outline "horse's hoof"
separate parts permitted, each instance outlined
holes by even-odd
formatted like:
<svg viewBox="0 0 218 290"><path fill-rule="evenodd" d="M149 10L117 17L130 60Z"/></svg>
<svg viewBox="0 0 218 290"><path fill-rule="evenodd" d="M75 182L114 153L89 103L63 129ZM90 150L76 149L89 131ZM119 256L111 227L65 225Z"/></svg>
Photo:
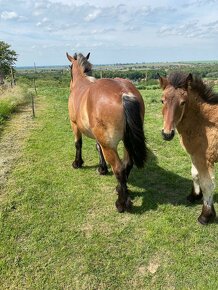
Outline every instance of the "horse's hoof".
<svg viewBox="0 0 218 290"><path fill-rule="evenodd" d="M187 200L191 203L195 203L193 202L201 200L203 196L202 192L201 190L199 194L197 194L195 193L194 188L193 186L191 193L187 196Z"/></svg>
<svg viewBox="0 0 218 290"><path fill-rule="evenodd" d="M98 169L98 173L101 175L105 175L109 172L108 171L107 167L99 166Z"/></svg>
<svg viewBox="0 0 218 290"><path fill-rule="evenodd" d="M123 213L125 211L125 207L124 204L119 203L121 202L116 201L115 203L117 210L119 213Z"/></svg>
<svg viewBox="0 0 218 290"><path fill-rule="evenodd" d="M202 224L203 225L208 225L206 224L211 223L215 220L216 216L216 213L214 207L214 205L209 206L204 204L203 206L201 215L198 218L198 222Z"/></svg>
<svg viewBox="0 0 218 290"><path fill-rule="evenodd" d="M117 188L115 189L118 194L121 190L121 186L119 184L115 187Z"/></svg>
<svg viewBox="0 0 218 290"><path fill-rule="evenodd" d="M129 196L128 198L125 205L126 205L126 210L129 211L133 208L132 207L133 204Z"/></svg>
<svg viewBox="0 0 218 290"><path fill-rule="evenodd" d="M82 164L85 162L82 160L76 160L72 163L72 167L75 169L78 169L82 167Z"/></svg>
<svg viewBox="0 0 218 290"><path fill-rule="evenodd" d="M120 213L127 211L130 211L132 208L132 202L129 196L128 199L125 201L127 202L121 203L117 200L115 204L118 211Z"/></svg>

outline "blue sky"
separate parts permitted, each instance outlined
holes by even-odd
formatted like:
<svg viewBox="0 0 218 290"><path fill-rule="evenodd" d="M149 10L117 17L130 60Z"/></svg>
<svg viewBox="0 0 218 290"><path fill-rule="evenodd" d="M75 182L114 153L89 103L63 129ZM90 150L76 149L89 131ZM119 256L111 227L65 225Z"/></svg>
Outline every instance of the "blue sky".
<svg viewBox="0 0 218 290"><path fill-rule="evenodd" d="M85 54L91 51L91 63L96 64L143 62L206 60L218 60L218 0L185 0L177 1L165 0L161 1L153 0L129 0L124 1L116 0L96 0L92 1L82 0L75 1L69 0L16 0L12 1L0 0L0 39L10 44L19 55L17 65L20 66L33 65L34 61L38 65L57 65L68 64L65 53L81 52Z"/></svg>

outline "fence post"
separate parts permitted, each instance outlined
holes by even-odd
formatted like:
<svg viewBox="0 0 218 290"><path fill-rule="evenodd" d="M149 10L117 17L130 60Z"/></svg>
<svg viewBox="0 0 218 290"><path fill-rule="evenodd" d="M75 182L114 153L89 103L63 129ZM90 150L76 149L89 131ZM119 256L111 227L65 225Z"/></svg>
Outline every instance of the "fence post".
<svg viewBox="0 0 218 290"><path fill-rule="evenodd" d="M37 96L37 92L35 79L36 75L36 66L34 61L34 73L35 71L34 75L34 79L33 77L34 83L34 87L36 96Z"/></svg>
<svg viewBox="0 0 218 290"><path fill-rule="evenodd" d="M35 105L34 94L32 94L32 99L31 97L32 105L32 112L34 119L35 117ZM34 61L34 76L33 80L34 86L35 94L37 97L37 92L35 79L36 73L36 66Z"/></svg>
<svg viewBox="0 0 218 290"><path fill-rule="evenodd" d="M15 83L14 80L13 68L11 67L10 66L11 78L11 87L13 87Z"/></svg>

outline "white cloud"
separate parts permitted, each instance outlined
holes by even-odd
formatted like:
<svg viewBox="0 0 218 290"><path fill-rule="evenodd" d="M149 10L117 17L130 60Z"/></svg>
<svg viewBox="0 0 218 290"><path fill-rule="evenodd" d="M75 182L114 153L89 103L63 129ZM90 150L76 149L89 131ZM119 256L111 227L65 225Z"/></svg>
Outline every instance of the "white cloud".
<svg viewBox="0 0 218 290"><path fill-rule="evenodd" d="M93 11L87 15L84 19L84 20L88 22L91 21L95 20L101 13L101 10L99 9L97 9Z"/></svg>
<svg viewBox="0 0 218 290"><path fill-rule="evenodd" d="M6 20L8 20L17 19L18 17L17 13L13 11L3 11L1 14L1 19Z"/></svg>

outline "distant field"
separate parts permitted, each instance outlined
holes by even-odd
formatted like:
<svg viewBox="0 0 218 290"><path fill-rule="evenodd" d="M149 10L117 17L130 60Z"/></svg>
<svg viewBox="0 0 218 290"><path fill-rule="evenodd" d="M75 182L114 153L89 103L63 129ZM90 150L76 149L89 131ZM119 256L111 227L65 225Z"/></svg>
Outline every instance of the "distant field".
<svg viewBox="0 0 218 290"><path fill-rule="evenodd" d="M198 66L209 66L207 65L213 66L218 64L218 60L209 60L207 61L190 61L170 62L165 62L137 63L117 64L99 64L93 65L93 68L97 70L103 70L107 69L111 70L118 69L122 68L122 69L126 68L127 70L129 67L138 69L136 68L142 68L157 67L155 68L162 67L167 68L171 66L175 66L179 67L184 66L184 67L189 66L187 67L193 66L191 67ZM41 66L37 66L36 64L36 69L39 70L60 70L65 69L69 67L67 61L65 65ZM35 70L34 66L25 66L21 67L17 67L15 68L19 71L25 71Z"/></svg>
<svg viewBox="0 0 218 290"><path fill-rule="evenodd" d="M191 205L185 200L191 189L190 160L179 144L178 136L171 142L162 141L160 131L162 127L161 105L160 101L161 93L160 89L141 90L146 106L145 131L149 149L149 160L143 170L134 169L130 176L129 187L134 205L131 213L118 214L115 208L116 195L114 191L117 182L111 172L106 176L100 176L96 173L98 158L94 141L84 137L83 147L84 167L80 170L74 170L71 165L75 152L72 134L68 119L67 102L69 91L69 76L38 78L36 82L39 96L37 100L35 125L25 143L22 155L15 163L13 171L9 174L7 186L2 189L4 195L1 196L0 213L1 230L0 237L0 289L105 289L123 290L154 289L218 289L217 270L218 261L217 246L218 227L216 223L203 227L196 222L201 210L202 204ZM17 80L32 85L32 79L22 76ZM218 213L218 192L216 189L215 206Z"/></svg>

